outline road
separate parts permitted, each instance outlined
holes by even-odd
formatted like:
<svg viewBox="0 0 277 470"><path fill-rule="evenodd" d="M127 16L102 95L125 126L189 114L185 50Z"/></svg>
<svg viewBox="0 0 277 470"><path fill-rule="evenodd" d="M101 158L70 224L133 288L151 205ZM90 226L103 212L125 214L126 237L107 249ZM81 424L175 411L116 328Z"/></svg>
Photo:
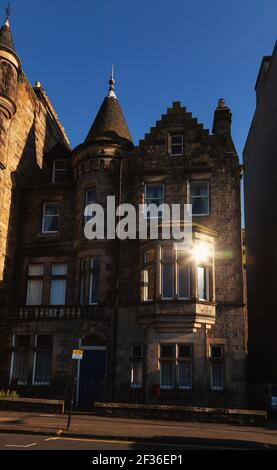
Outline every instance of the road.
<svg viewBox="0 0 277 470"><path fill-rule="evenodd" d="M80 450L95 451L115 450L119 451L126 450L162 450L170 452L177 450L204 450L208 449L217 450L241 450L243 449L248 450L253 449L253 446L246 442L239 442L231 444L223 440L217 440L212 443L203 439L199 439L192 442L192 439L184 439L183 443L178 445L170 444L162 444L147 442L126 441L93 439L77 438L70 438L48 437L44 435L34 435L18 434L0 433L0 450L50 450ZM265 450L270 447L265 444L261 444L256 448Z"/></svg>

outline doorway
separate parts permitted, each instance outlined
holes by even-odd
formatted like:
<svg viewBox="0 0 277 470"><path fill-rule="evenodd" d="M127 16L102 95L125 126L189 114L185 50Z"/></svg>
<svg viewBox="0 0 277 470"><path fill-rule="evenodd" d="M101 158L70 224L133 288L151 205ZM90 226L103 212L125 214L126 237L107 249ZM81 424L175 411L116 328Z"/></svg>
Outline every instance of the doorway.
<svg viewBox="0 0 277 470"><path fill-rule="evenodd" d="M105 399L106 377L106 347L98 346L80 346L83 350L83 359L79 361L78 368L78 378L76 398L76 403L78 408L88 411L92 409L95 402L98 401L102 401Z"/></svg>

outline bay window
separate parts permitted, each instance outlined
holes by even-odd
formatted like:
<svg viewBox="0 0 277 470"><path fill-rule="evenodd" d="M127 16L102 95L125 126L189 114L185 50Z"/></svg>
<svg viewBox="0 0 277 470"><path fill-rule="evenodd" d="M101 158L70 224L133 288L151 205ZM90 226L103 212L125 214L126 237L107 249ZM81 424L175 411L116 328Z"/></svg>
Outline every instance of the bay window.
<svg viewBox="0 0 277 470"><path fill-rule="evenodd" d="M155 297L155 249L151 249L144 252L144 256L143 283L143 300L146 301L153 300Z"/></svg>

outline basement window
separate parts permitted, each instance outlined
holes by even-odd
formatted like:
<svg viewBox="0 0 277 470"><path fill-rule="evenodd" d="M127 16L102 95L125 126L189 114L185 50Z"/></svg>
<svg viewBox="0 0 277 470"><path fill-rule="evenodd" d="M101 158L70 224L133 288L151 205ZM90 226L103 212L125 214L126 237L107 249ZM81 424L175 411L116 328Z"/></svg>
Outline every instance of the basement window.
<svg viewBox="0 0 277 470"><path fill-rule="evenodd" d="M211 375L211 389L214 391L222 391L224 388L224 345L211 345L210 348Z"/></svg>
<svg viewBox="0 0 277 470"><path fill-rule="evenodd" d="M136 344L131 346L131 387L134 388L141 388L143 383L143 345L139 344Z"/></svg>

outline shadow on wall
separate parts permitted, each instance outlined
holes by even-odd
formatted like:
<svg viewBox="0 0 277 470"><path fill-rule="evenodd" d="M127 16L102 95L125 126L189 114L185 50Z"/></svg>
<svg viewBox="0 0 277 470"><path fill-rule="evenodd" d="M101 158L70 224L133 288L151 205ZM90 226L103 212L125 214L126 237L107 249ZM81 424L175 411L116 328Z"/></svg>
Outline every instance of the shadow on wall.
<svg viewBox="0 0 277 470"><path fill-rule="evenodd" d="M44 165L43 170L39 165L37 159L36 142L38 131L36 124L36 116L34 116L33 122L30 128L21 157L17 166L16 170L12 172L10 176L11 184L11 199L9 209L6 245L4 252L4 267L3 278L0 282L0 305L6 307L18 302L19 298L19 287L17 274L15 268L17 264L16 261L17 256L18 238L20 235L20 229L24 221L24 209L22 206L22 200L21 196L23 189L38 186L44 181L47 176L47 171ZM51 125L49 115L46 118L46 127L43 148L44 148L43 155L44 155L57 144L57 138L53 137L53 125Z"/></svg>

